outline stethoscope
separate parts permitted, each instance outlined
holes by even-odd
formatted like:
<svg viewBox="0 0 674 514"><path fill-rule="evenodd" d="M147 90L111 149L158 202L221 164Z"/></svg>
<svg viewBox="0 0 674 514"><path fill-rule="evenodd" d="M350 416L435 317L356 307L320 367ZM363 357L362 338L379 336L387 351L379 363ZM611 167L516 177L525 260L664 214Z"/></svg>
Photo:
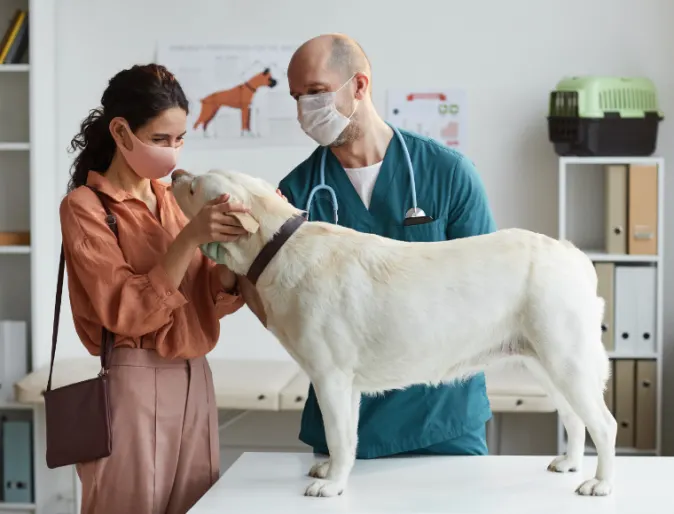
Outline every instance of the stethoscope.
<svg viewBox="0 0 674 514"><path fill-rule="evenodd" d="M397 128L392 126L392 128L403 148L407 164L412 190L412 201L413 207L406 212L403 225L414 225L421 224L433 221L432 217L426 215L424 211L418 207L417 202L415 179L414 174L414 170L409 152L402 135ZM338 204L335 192L333 188L325 183L325 164L328 148L324 147L322 151L320 165L320 184L314 187L310 192L306 208L306 219L308 220L312 200L317 191L323 190L327 190L331 197L334 216L334 223L338 225Z"/></svg>

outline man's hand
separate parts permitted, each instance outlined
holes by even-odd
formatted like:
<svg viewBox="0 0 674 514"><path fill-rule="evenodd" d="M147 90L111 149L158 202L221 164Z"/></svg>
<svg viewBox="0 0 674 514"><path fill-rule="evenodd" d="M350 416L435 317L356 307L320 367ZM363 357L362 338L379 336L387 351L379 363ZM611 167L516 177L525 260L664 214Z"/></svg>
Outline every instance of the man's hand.
<svg viewBox="0 0 674 514"><path fill-rule="evenodd" d="M260 297L254 285L244 276L238 276L237 278L240 292L245 302L250 309L266 328L267 323L266 314Z"/></svg>

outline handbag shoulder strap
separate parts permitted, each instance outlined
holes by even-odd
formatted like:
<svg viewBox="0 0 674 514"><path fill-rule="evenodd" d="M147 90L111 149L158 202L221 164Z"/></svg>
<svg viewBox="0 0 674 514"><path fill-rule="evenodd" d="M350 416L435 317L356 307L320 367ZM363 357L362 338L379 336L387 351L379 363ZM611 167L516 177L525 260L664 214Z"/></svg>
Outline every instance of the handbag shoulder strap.
<svg viewBox="0 0 674 514"><path fill-rule="evenodd" d="M55 308L53 322L51 355L49 376L46 390L51 391L53 370L55 357L59 326L63 284L64 279L65 263L63 244L61 245L55 302ZM107 373L111 355L114 344L114 335L102 326L102 334L100 358L101 362L101 373ZM119 236L116 218L110 210L102 194L96 189L90 186L86 186L96 194L100 201L106 213L106 222L119 242Z"/></svg>

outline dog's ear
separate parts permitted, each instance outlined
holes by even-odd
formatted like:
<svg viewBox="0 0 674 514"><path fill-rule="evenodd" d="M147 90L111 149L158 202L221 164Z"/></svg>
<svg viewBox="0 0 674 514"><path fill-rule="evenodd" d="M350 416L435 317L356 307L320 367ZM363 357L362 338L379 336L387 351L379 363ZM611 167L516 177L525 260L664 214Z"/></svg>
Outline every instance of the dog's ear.
<svg viewBox="0 0 674 514"><path fill-rule="evenodd" d="M229 214L236 218L241 224L243 228L247 230L250 233L256 233L259 229L259 224L253 217L253 216L247 213L238 212L234 211L230 211Z"/></svg>

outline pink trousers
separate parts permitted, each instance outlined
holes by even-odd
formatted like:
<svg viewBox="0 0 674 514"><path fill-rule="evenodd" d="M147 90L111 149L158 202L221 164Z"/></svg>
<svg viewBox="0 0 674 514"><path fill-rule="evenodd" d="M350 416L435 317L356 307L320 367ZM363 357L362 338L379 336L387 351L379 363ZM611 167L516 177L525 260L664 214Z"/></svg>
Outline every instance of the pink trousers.
<svg viewBox="0 0 674 514"><path fill-rule="evenodd" d="M109 375L112 423L112 455L106 458L78 465L76 469L82 484L82 514L185 514L219 477L219 448L217 415L211 371L205 358L190 360L166 360L152 350L120 348L114 350Z"/></svg>

